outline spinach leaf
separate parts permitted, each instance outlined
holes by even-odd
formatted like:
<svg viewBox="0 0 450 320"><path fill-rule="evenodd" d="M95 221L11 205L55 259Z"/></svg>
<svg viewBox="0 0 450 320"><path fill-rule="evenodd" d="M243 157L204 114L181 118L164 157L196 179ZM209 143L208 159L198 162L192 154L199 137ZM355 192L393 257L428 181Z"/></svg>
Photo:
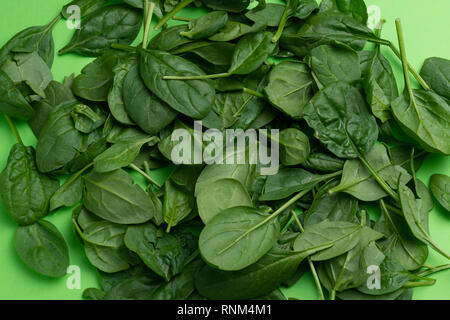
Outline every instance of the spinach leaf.
<svg viewBox="0 0 450 320"><path fill-rule="evenodd" d="M258 297L268 293L279 287L282 282L292 276L295 272L307 253L299 253L288 251L278 248L274 248L255 263L242 270L236 271L223 271L207 266L203 267L198 274L196 281L196 287L199 293L211 299L250 299Z"/></svg>
<svg viewBox="0 0 450 320"><path fill-rule="evenodd" d="M323 0L320 5L320 12L341 12L347 14L351 16L356 20L360 21L362 23L366 24L368 19L368 14L366 5L363 0Z"/></svg>
<svg viewBox="0 0 450 320"><path fill-rule="evenodd" d="M241 22L234 21L228 20L224 27L215 34L208 38L212 41L223 42L231 41L239 38L245 35L253 33L261 32L267 26L263 23L255 23L251 26Z"/></svg>
<svg viewBox="0 0 450 320"><path fill-rule="evenodd" d="M178 113L148 90L140 76L138 66L134 66L129 71L125 77L123 83L123 100L126 113L143 131L151 134L155 134L162 130L174 120Z"/></svg>
<svg viewBox="0 0 450 320"><path fill-rule="evenodd" d="M34 109L33 109L25 99L20 91L15 87L14 83L8 75L4 71L0 69L0 111L4 113L9 116L20 119L27 120L33 117L35 113Z"/></svg>
<svg viewBox="0 0 450 320"><path fill-rule="evenodd" d="M69 264L69 256L67 244L61 234L54 225L45 220L41 220L33 224L25 226L19 226L16 230L14 237L14 244L16 252L24 263L36 272L49 277L61 277L65 275Z"/></svg>
<svg viewBox="0 0 450 320"><path fill-rule="evenodd" d="M192 40L188 38L184 37L179 34L182 32L187 32L188 29L186 25L179 25L177 26L173 26L163 30L149 41L149 48L153 50L170 51L184 44L192 42Z"/></svg>
<svg viewBox="0 0 450 320"><path fill-rule="evenodd" d="M308 158L310 151L310 146L308 137L304 133L299 130L295 128L287 128L289 129L282 130L279 134L280 157L281 163L287 166L292 166L300 164L304 162Z"/></svg>
<svg viewBox="0 0 450 320"><path fill-rule="evenodd" d="M235 45L231 43L226 42L220 43L204 41L197 41L199 42L194 42L183 45L171 51L172 54L182 54L189 53L194 54L199 57L214 65L219 66L229 66L235 49Z"/></svg>
<svg viewBox="0 0 450 320"><path fill-rule="evenodd" d="M344 164L344 160L338 158L324 153L320 153L311 153L306 161L302 163L302 166L308 169L311 169L323 172L335 172L343 169Z"/></svg>
<svg viewBox="0 0 450 320"><path fill-rule="evenodd" d="M396 214L391 213L387 208L383 201L380 201L382 214L381 216L374 226L375 230L384 234L386 239L379 240L378 243L384 254L399 262L406 270L415 270L424 264L428 255L428 246L413 236L404 218Z"/></svg>
<svg viewBox="0 0 450 320"><path fill-rule="evenodd" d="M72 6L78 6L80 11L80 17L82 18L92 13L106 5L108 0L72 0L71 2L64 6L61 12L62 16L68 20L73 13L68 9Z"/></svg>
<svg viewBox="0 0 450 320"><path fill-rule="evenodd" d="M147 138L130 142L117 143L113 145L109 148L97 156L94 160L94 170L101 173L110 172L120 168L125 167L131 164L139 154L141 149L143 145L147 143L153 139L153 137L147 137Z"/></svg>
<svg viewBox="0 0 450 320"><path fill-rule="evenodd" d="M316 94L310 102L306 105L303 115L309 126L315 130L315 136L333 153L337 156L343 158L354 158L358 156L358 150L364 154L370 151L377 140L378 134L378 129L375 118L368 111L364 99L358 90L348 84L340 82L335 82Z"/></svg>
<svg viewBox="0 0 450 320"><path fill-rule="evenodd" d="M15 53L12 58L6 61L2 66L2 70L7 73L13 82L17 84L23 82L27 84L36 94L43 98L47 98L44 91L52 80L52 74L48 66L43 59L39 56L37 52L33 52L31 53Z"/></svg>
<svg viewBox="0 0 450 320"><path fill-rule="evenodd" d="M362 162L359 160L347 160L344 166L342 177L340 184L329 191L330 193L339 192L345 192L363 201L373 201L378 200L388 195L388 194L380 185ZM397 189L400 181L400 185L404 185L411 180L411 176L400 166L393 166L388 156L386 148L382 145L377 145L366 155L366 159L376 173L386 181L391 188Z"/></svg>
<svg viewBox="0 0 450 320"><path fill-rule="evenodd" d="M84 19L80 29L77 29L72 39L63 49L59 50L60 55L70 52L74 52L88 56L98 56L107 51L112 43L118 43L127 45L132 43L138 34L142 24L142 14L138 11L129 7L119 5L105 6L89 15Z"/></svg>
<svg viewBox="0 0 450 320"><path fill-rule="evenodd" d="M412 89L410 81L402 30L399 19L396 23L402 61L405 84L405 93L392 102L392 109L394 117L406 134L415 139L427 152L450 154L450 146L448 143L450 135L450 106L444 99L437 94L431 91L417 90Z"/></svg>
<svg viewBox="0 0 450 320"><path fill-rule="evenodd" d="M168 225L168 231L172 227L176 225L189 216L189 214L193 211L195 204L195 199L192 191L183 186L178 185L170 179L165 182L164 189L165 190L163 204L163 214L164 220Z"/></svg>
<svg viewBox="0 0 450 320"><path fill-rule="evenodd" d="M175 275L181 272L184 266L185 258L181 245L176 238L151 224L144 224L146 225L134 226L129 226L126 232L125 241L127 248L136 253L150 269L168 281Z"/></svg>
<svg viewBox="0 0 450 320"><path fill-rule="evenodd" d="M146 86L159 98L164 101L174 109L186 115L195 119L200 119L205 117L209 112L215 96L215 91L212 84L209 80L189 80L185 81L173 80L168 81L162 79L162 76L170 74L175 75L204 75L203 71L194 64L185 59L170 54L162 51L151 51L140 55L140 73Z"/></svg>
<svg viewBox="0 0 450 320"><path fill-rule="evenodd" d="M366 94L366 99L371 108L374 115L383 122L391 119L390 106L392 102L398 97L398 89L391 65L386 58L382 55L379 44L377 45L374 51L368 54L368 73L365 78L364 83L364 90Z"/></svg>
<svg viewBox="0 0 450 320"><path fill-rule="evenodd" d="M35 112L34 116L28 121L28 123L34 134L38 139L40 134L40 133L47 120L49 115L53 108L62 103L70 101L75 101L75 97L73 95L71 90L62 84L52 80L44 91L46 98L39 101L33 104L33 108Z"/></svg>
<svg viewBox="0 0 450 320"><path fill-rule="evenodd" d="M450 70L450 62L448 59L433 57L425 60L424 64L421 70L420 74L430 87L437 93L448 100L450 100L450 82L449 78Z"/></svg>
<svg viewBox="0 0 450 320"><path fill-rule="evenodd" d="M299 168L284 168L279 170L277 174L268 176L264 186L264 191L258 200L265 201L278 200L286 198L295 193L309 188L321 182L332 178L342 173L340 172L324 175L315 174Z"/></svg>
<svg viewBox="0 0 450 320"><path fill-rule="evenodd" d="M319 88L325 87L337 81L346 82L351 84L360 80L361 74L359 56L358 52L346 45L337 43L333 45L322 45L314 48L310 51L309 64L318 81Z"/></svg>
<svg viewBox="0 0 450 320"><path fill-rule="evenodd" d="M401 205L404 217L410 229L416 238L428 245L436 251L445 257L450 259L450 255L438 246L432 239L429 233L428 216L428 212L424 208L424 201L421 199L416 199L412 191L406 186L399 186L399 193Z"/></svg>
<svg viewBox="0 0 450 320"><path fill-rule="evenodd" d="M434 196L444 209L450 212L450 177L446 175L440 174L433 174L430 180L430 188Z"/></svg>
<svg viewBox="0 0 450 320"><path fill-rule="evenodd" d="M91 224L84 230L83 235L84 240L94 245L101 246L105 247L118 248L124 245L124 237L127 230L127 226L112 223L107 221L102 221L98 222L95 222Z"/></svg>
<svg viewBox="0 0 450 320"><path fill-rule="evenodd" d="M236 13L241 12L246 9L249 5L250 4L250 0L201 0L206 6L215 10L223 10Z"/></svg>
<svg viewBox="0 0 450 320"><path fill-rule="evenodd" d="M331 188L337 184L336 180L333 180L321 187L313 201L304 218L304 226L307 230L308 227L326 220L333 221L341 221L355 223L359 222L356 215L358 211L358 201L354 198L348 195L342 193L330 194L328 192Z"/></svg>
<svg viewBox="0 0 450 320"><path fill-rule="evenodd" d="M188 31L184 31L180 32L180 35L194 40L207 38L213 35L222 28L224 27L228 20L228 14L223 11L214 11L204 15L199 18L191 20L188 24Z"/></svg>
<svg viewBox="0 0 450 320"><path fill-rule="evenodd" d="M274 51L275 47L271 40L272 36L271 32L261 32L259 33L249 34L240 39L236 45L230 68L228 71L229 74L248 74L258 69Z"/></svg>
<svg viewBox="0 0 450 320"><path fill-rule="evenodd" d="M121 271L126 270L130 268L130 263L129 259L127 250L124 246L117 248L101 246L94 245L86 241L84 244L86 256L91 264L100 270L104 272L111 273L115 273Z"/></svg>
<svg viewBox="0 0 450 320"><path fill-rule="evenodd" d="M35 159L35 150L31 147L26 147L21 144L15 144L11 149L6 167L0 175L0 191L5 208L16 222L21 225L27 225L32 224L47 214L49 210L49 201L52 196L59 187L59 182L56 180L39 172L36 166Z"/></svg>
<svg viewBox="0 0 450 320"><path fill-rule="evenodd" d="M37 52L42 59L46 62L49 67L52 67L54 56L54 43L52 33L54 27L61 17L58 14L49 24L42 26L36 26L27 28L21 31L11 38L0 50L0 66L9 57L11 57L14 52L21 52L26 53Z"/></svg>
<svg viewBox="0 0 450 320"><path fill-rule="evenodd" d="M71 112L71 116L74 122L75 128L79 131L87 134L91 133L102 126L105 122L106 118L105 114L97 107L95 111L86 105L82 104L76 104L73 111Z"/></svg>
<svg viewBox="0 0 450 320"><path fill-rule="evenodd" d="M81 200L82 196L83 189L83 185L82 174L92 165L88 165L88 166L82 169L69 178L52 196L50 199L50 211L53 211L58 208L63 206L70 207L74 205Z"/></svg>
<svg viewBox="0 0 450 320"><path fill-rule="evenodd" d="M126 59L127 55L121 52L109 50L82 69L81 74L74 79L72 89L75 95L84 99L92 101L108 101L108 95L111 87L114 81L114 74L113 69L122 59Z"/></svg>
<svg viewBox="0 0 450 320"><path fill-rule="evenodd" d="M144 191L137 185L133 184L131 176L121 169L107 173L101 173L93 172L83 178L85 184L85 188L83 196L83 203L86 208L96 215L108 221L120 224L135 224L147 222L153 217L155 210L154 204Z"/></svg>
<svg viewBox="0 0 450 320"><path fill-rule="evenodd" d="M234 207L243 206L251 207L252 203L251 199L247 191L239 181L232 179L220 179L209 184L198 193L197 198L197 205L200 217L205 224L207 224L218 214L226 209Z"/></svg>
<svg viewBox="0 0 450 320"><path fill-rule="evenodd" d="M71 115L77 103L70 102L66 102L55 107L51 112L40 134L36 149L36 161L38 169L42 172L50 172L60 169L67 164L82 150L85 138L85 136L75 128Z"/></svg>
<svg viewBox="0 0 450 320"><path fill-rule="evenodd" d="M248 207L234 207L223 211L210 220L200 235L199 246L202 257L210 264L222 270L231 271L240 270L249 266L258 260L272 248L280 235L280 227L279 222L275 219L268 220L269 216L259 210Z"/></svg>
<svg viewBox="0 0 450 320"><path fill-rule="evenodd" d="M263 23L269 27L277 27L279 25L285 9L284 5L272 3L267 3L264 9L259 8L255 8L249 11L245 15L246 17L254 22L258 22Z"/></svg>
<svg viewBox="0 0 450 320"><path fill-rule="evenodd" d="M313 79L307 65L300 62L288 61L284 61L274 67L269 74L268 79L268 85L264 88L270 103L283 112L294 118L299 118L302 116L304 107L313 96Z"/></svg>

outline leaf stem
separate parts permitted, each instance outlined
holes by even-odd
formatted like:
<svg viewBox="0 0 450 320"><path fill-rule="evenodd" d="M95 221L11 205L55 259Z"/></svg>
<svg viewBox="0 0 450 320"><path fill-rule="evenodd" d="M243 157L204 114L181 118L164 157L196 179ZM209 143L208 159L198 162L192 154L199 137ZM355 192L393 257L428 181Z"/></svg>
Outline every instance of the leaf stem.
<svg viewBox="0 0 450 320"><path fill-rule="evenodd" d="M447 265L443 265L436 267L429 268L429 270L422 271L418 273L417 272L417 276L424 277L429 275L432 274L442 271L450 269L450 264L445 264Z"/></svg>
<svg viewBox="0 0 450 320"><path fill-rule="evenodd" d="M320 301L321 300L325 300L324 294L323 292L319 278L313 263L310 257L308 255L307 260L309 265L318 291ZM299 228L302 233L304 232L304 229L300 221L294 211L292 211L292 214Z"/></svg>
<svg viewBox="0 0 450 320"><path fill-rule="evenodd" d="M83 168L71 176L64 184L65 185L67 185L73 182L82 174L87 170L95 164L92 161L91 163L87 165Z"/></svg>
<svg viewBox="0 0 450 320"><path fill-rule="evenodd" d="M17 142L18 143L23 145L23 142L19 133L16 126L15 125L9 116L5 114L6 115L4 115L14 135Z"/></svg>
<svg viewBox="0 0 450 320"><path fill-rule="evenodd" d="M330 292L330 294L329 299L331 300L335 300L336 296L336 290L334 289L333 288Z"/></svg>
<svg viewBox="0 0 450 320"><path fill-rule="evenodd" d="M291 1L292 0L288 0L285 7L280 23L276 32L272 39L273 44L274 43L278 42L278 41L282 35L283 32L286 24L289 18L290 5Z"/></svg>
<svg viewBox="0 0 450 320"><path fill-rule="evenodd" d="M158 30L172 18L180 11L184 8L196 0L185 0L181 2L173 9L173 10L163 17L155 27L155 28L153 29Z"/></svg>
<svg viewBox="0 0 450 320"><path fill-rule="evenodd" d="M150 26L152 19L155 6L155 2L148 2L148 0L145 0L145 4L144 5L146 9L145 24L144 30L144 34L142 46L143 49L146 49L148 45L148 41Z"/></svg>
<svg viewBox="0 0 450 320"><path fill-rule="evenodd" d="M420 75L412 66L409 62L407 62L407 66L410 73L411 72L413 75L423 88L424 89L428 91L431 90L427 83L425 81ZM397 57L401 59L401 55L400 51L396 48L394 44L391 42L389 45L389 47L394 53Z"/></svg>
<svg viewBox="0 0 450 320"><path fill-rule="evenodd" d="M196 80L213 79L229 77L232 75L229 73L221 73L219 74L206 75L198 76L163 76L163 79L166 80Z"/></svg>
<svg viewBox="0 0 450 320"><path fill-rule="evenodd" d="M369 171L375 179L380 185L394 200L398 202L399 201L399 197L395 191L384 181L372 167L368 161L367 161L363 155L358 152L358 156L361 161Z"/></svg>
<svg viewBox="0 0 450 320"><path fill-rule="evenodd" d="M408 93L410 97L411 102L412 104L415 100L412 89L408 70L406 52L403 33L400 19L398 17L395 22L396 24L397 33L400 50L401 57L404 76L405 84L405 89Z"/></svg>
<svg viewBox="0 0 450 320"><path fill-rule="evenodd" d="M403 288L410 288L427 286L431 286L435 284L436 282L435 278L430 280L426 281L410 281L406 282L403 286Z"/></svg>
<svg viewBox="0 0 450 320"><path fill-rule="evenodd" d="M189 22L194 19L191 18L178 16L175 16L171 18L174 20L188 22Z"/></svg>
<svg viewBox="0 0 450 320"><path fill-rule="evenodd" d="M264 94L248 88L242 88L243 92L254 96L259 98L264 99L266 98Z"/></svg>
<svg viewBox="0 0 450 320"><path fill-rule="evenodd" d="M129 166L130 168L134 170L140 174L145 178L158 187L161 188L161 185L155 181L152 177L145 172L140 169L139 167L132 163Z"/></svg>

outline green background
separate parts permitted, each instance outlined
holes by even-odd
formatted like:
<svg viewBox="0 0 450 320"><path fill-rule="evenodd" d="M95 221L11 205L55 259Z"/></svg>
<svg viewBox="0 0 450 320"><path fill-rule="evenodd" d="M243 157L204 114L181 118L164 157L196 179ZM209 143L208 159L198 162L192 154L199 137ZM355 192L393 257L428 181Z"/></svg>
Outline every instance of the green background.
<svg viewBox="0 0 450 320"><path fill-rule="evenodd" d="M63 234L69 246L71 265L79 265L81 272L81 289L69 290L66 285L68 277L53 279L38 275L26 267L15 253L12 240L16 226L0 201L0 299L81 299L82 289L98 285L95 268L90 265L84 253L83 246L76 240L71 228L71 208L59 210L45 218L55 224ZM448 15L450 8L450 0L366 0L367 5L377 5L381 10L382 18L387 21L383 28L382 36L397 44L394 21L396 17L400 17L403 23L408 59L416 69L420 70L423 62L427 57L436 56L449 58L450 44L448 40ZM0 46L15 34L26 27L46 24L53 19L68 0L18 0L0 2ZM450 214L436 204L435 208L430 214L430 231L433 238L445 251L450 251ZM92 59L70 54L56 57L52 69L55 81L62 81L64 77L73 73L77 74ZM414 299L450 299L450 272L443 272L432 276L438 280L435 285L430 287L416 288L414 292ZM435 173L450 174L450 157L429 155L418 173L418 177L428 185L430 176ZM298 299L317 299L317 294L310 272L292 287L283 290L287 297L294 297ZM0 115L0 168L4 169L11 146L16 142L4 117ZM65 20L60 20L53 31L57 51L63 47L70 39L74 31L67 28ZM404 89L400 61L385 47L383 51L392 64L399 84L400 89ZM25 144L35 146L36 140L25 122L16 122ZM427 263L435 266L449 263L431 249ZM185 16L194 16L199 13L191 9L181 12Z"/></svg>

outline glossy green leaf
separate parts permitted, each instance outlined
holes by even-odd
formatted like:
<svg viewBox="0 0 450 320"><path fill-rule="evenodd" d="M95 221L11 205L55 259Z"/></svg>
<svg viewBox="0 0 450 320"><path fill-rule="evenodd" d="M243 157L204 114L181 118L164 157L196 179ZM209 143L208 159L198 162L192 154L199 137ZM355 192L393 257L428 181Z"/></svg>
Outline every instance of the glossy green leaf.
<svg viewBox="0 0 450 320"><path fill-rule="evenodd" d="M446 175L440 174L434 174L430 180L430 188L434 196L438 201L441 205L444 208L448 211L450 211L450 177Z"/></svg>
<svg viewBox="0 0 450 320"><path fill-rule="evenodd" d="M224 27L228 20L228 14L223 11L213 11L202 16L196 19L191 20L188 24L188 31L183 31L179 34L190 39L203 39L213 35L222 28Z"/></svg>
<svg viewBox="0 0 450 320"><path fill-rule="evenodd" d="M448 59L433 57L425 60L424 64L421 70L420 74L429 86L437 93L448 100L450 100L450 62Z"/></svg>
<svg viewBox="0 0 450 320"><path fill-rule="evenodd" d="M33 109L25 99L20 91L15 87L14 83L8 75L4 71L0 69L0 111L5 114L12 117L20 119L25 120L32 118L35 113Z"/></svg>

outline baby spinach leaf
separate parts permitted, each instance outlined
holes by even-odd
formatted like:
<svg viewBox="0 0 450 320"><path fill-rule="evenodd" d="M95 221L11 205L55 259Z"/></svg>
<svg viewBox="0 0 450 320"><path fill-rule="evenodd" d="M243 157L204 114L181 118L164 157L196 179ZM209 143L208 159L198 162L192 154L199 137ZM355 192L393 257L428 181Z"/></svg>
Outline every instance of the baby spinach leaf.
<svg viewBox="0 0 450 320"><path fill-rule="evenodd" d="M430 188L434 196L438 201L441 205L444 208L448 211L450 211L450 177L446 175L440 174L433 174L430 180Z"/></svg>
<svg viewBox="0 0 450 320"><path fill-rule="evenodd" d="M98 107L94 109L98 109L95 111L88 106L83 104L76 104L73 111L71 112L71 116L74 122L74 126L80 132L88 134L101 127L105 123L106 117L104 113L100 111Z"/></svg>
<svg viewBox="0 0 450 320"><path fill-rule="evenodd" d="M130 7L118 5L114 5L101 8L88 16L84 19L80 29L77 29L69 44L59 51L59 54L64 54L70 52L74 52L88 56L99 56L107 50L112 43L118 43L127 45L132 43L138 34L142 24L142 14L138 11Z"/></svg>
<svg viewBox="0 0 450 320"><path fill-rule="evenodd" d="M72 89L75 95L87 100L94 101L107 101L110 89L113 84L114 76L113 68L120 62L128 56L125 53L112 50L109 50L82 69L81 74L74 79Z"/></svg>
<svg viewBox="0 0 450 320"><path fill-rule="evenodd" d="M249 5L250 4L250 0L201 0L206 6L215 10L223 10L236 13L244 11Z"/></svg>
<svg viewBox="0 0 450 320"><path fill-rule="evenodd" d="M364 83L364 91L365 89L367 103L371 106L372 111L375 116L383 122L391 119L390 106L392 101L398 97L398 89L391 65L381 53L379 44L377 45L374 51L369 53L368 58L368 73L365 78Z"/></svg>
<svg viewBox="0 0 450 320"><path fill-rule="evenodd" d="M130 69L123 82L123 100L126 113L141 129L150 134L155 134L162 130L174 120L177 115L177 112L171 108L148 90L140 76L138 66L135 66Z"/></svg>
<svg viewBox="0 0 450 320"><path fill-rule="evenodd" d="M406 133L417 141L423 148L429 152L437 153L450 154L450 147L447 142L450 138L450 107L446 101L438 95L430 91L416 90L412 90L411 93L406 92L402 95L392 102L392 109L394 117Z"/></svg>
<svg viewBox="0 0 450 320"><path fill-rule="evenodd" d="M388 195L387 193L379 184L361 161L356 160L347 160L344 166L342 177L340 184L329 191L330 193L339 192L345 192L363 201L376 201ZM400 166L393 166L388 156L386 149L383 145L377 145L366 155L366 159L378 175L384 179L392 189L397 189L399 181L401 186L409 182L411 178L407 171Z"/></svg>
<svg viewBox="0 0 450 320"><path fill-rule="evenodd" d="M101 246L94 245L86 241L84 244L86 256L91 264L100 270L107 273L114 273L129 269L131 264L127 260L127 255L128 253L124 251L127 250L124 246L117 248Z"/></svg>
<svg viewBox="0 0 450 320"><path fill-rule="evenodd" d="M354 158L358 156L357 150L364 154L370 151L377 140L378 134L378 129L375 118L368 111L364 99L357 89L345 83L340 82L336 82L317 93L304 109L304 117L310 127L316 131L315 136L332 152L337 156L343 158Z"/></svg>
<svg viewBox="0 0 450 320"><path fill-rule="evenodd" d="M50 172L61 168L70 162L82 149L84 141L84 135L75 128L71 114L77 104L72 102L68 102L59 105L52 110L44 126L41 131L40 138L38 141L36 149L36 161L38 169L42 172Z"/></svg>
<svg viewBox="0 0 450 320"><path fill-rule="evenodd" d="M287 166L292 166L300 164L304 162L308 158L310 150L310 146L308 137L304 133L299 130L295 128L287 128L289 129L282 130L279 134L280 157L281 163Z"/></svg>
<svg viewBox="0 0 450 320"><path fill-rule="evenodd" d="M413 236L408 225L403 217L396 214L392 214L386 207L384 203L381 200L381 216L374 226L375 230L384 234L386 239L379 240L378 243L384 254L399 262L406 270L415 270L424 264L428 256L428 246Z"/></svg>
<svg viewBox="0 0 450 320"><path fill-rule="evenodd" d="M196 281L196 287L199 293L211 299L249 299L258 297L268 293L279 287L282 282L293 275L306 255L305 253L298 253L276 248L274 248L255 263L242 270L236 271L223 271L207 266L203 267L198 274Z"/></svg>
<svg viewBox="0 0 450 320"><path fill-rule="evenodd" d="M30 53L15 53L11 59L6 61L2 66L2 68L16 84L24 81L34 92L43 98L47 98L44 91L52 80L52 74L48 66L43 59L39 56L37 52Z"/></svg>
<svg viewBox="0 0 450 320"><path fill-rule="evenodd" d="M162 80L163 75L196 75L194 76L204 75L203 71L194 64L185 59L160 51L151 51L147 53L140 54L140 73L146 86L159 98L164 101L174 109L182 113L195 119L200 119L205 117L209 112L215 96L215 91L212 83L208 80L189 80L185 81L175 80Z"/></svg>
<svg viewBox="0 0 450 320"><path fill-rule="evenodd" d="M311 258L314 261L322 261L331 259L350 251L356 247L361 245L361 242L368 242L377 240L383 237L384 235L368 227L353 224L353 227L348 223L337 221L333 222L325 221L323 222L312 226L299 236L294 243L294 250L297 251L305 250L304 247L303 241L306 241L306 246L311 245L317 246L318 244L323 245L333 243L332 247L325 249L314 254ZM302 238L303 234L307 234L308 235ZM331 239L330 243L325 239ZM325 232L326 233L318 234L321 232ZM332 223L335 227L331 226ZM333 238L337 236L339 238Z"/></svg>
<svg viewBox="0 0 450 320"><path fill-rule="evenodd" d="M248 74L258 69L272 53L275 48L275 44L271 42L272 34L269 32L261 32L247 35L238 41L232 60L230 69L228 71L229 74Z"/></svg>
<svg viewBox="0 0 450 320"><path fill-rule="evenodd" d="M11 38L0 50L0 66L8 57L12 57L13 52L21 52L26 53L37 52L42 59L46 62L49 67L52 67L54 56L54 43L52 33L53 28L60 19L60 14L48 24L43 26L36 26L24 29Z"/></svg>
<svg viewBox="0 0 450 320"><path fill-rule="evenodd" d="M189 43L181 46L171 51L172 54L177 54L192 53L208 62L217 66L229 66L235 49L235 45L231 43L226 42L222 43L203 41L199 41L197 42Z"/></svg>
<svg viewBox="0 0 450 320"><path fill-rule="evenodd" d="M204 15L199 18L191 20L188 24L188 31L184 31L180 32L180 35L194 40L197 39L203 39L213 35L222 28L224 27L228 20L228 14L223 11L214 11Z"/></svg>
<svg viewBox="0 0 450 320"><path fill-rule="evenodd" d="M124 237L127 230L127 226L112 223L107 221L102 221L98 222L95 222L91 224L84 230L83 234L84 240L94 245L98 245L99 246L117 248L124 245Z"/></svg>
<svg viewBox="0 0 450 320"><path fill-rule="evenodd" d="M151 224L144 224L146 225L134 226L129 226L126 232L125 239L125 243L128 248L129 249L137 254L150 269L168 281L175 275L181 272L184 266L185 258L181 245L176 238Z"/></svg>
<svg viewBox="0 0 450 320"><path fill-rule="evenodd" d="M320 12L341 12L347 14L351 16L362 23L366 24L368 19L368 14L366 5L363 0L325 0L321 2L320 8Z"/></svg>
<svg viewBox="0 0 450 320"><path fill-rule="evenodd" d="M310 53L309 64L319 82L319 87L327 86L337 81L347 82L351 84L360 80L361 76L359 57L358 52L346 45L337 43L332 45L323 45L313 48Z"/></svg>
<svg viewBox="0 0 450 320"><path fill-rule="evenodd" d="M130 118L125 108L124 98L123 94L125 90L123 88L125 79L132 68L137 68L137 61L135 55L130 55L121 61L113 68L114 76L113 84L108 94L108 105L112 115L119 122L126 125L133 125L134 123Z"/></svg>
<svg viewBox="0 0 450 320"><path fill-rule="evenodd" d="M247 191L239 181L231 179L221 179L213 182L214 183L209 184L198 193L197 198L197 205L200 217L205 224L208 224L211 219L224 210L233 207L244 206L251 207L252 203L251 199Z"/></svg>
<svg viewBox="0 0 450 320"><path fill-rule="evenodd" d="M424 201L421 199L416 199L412 191L406 186L399 186L399 193L402 210L406 221L410 229L416 238L428 245L436 251L445 257L450 259L450 255L438 246L432 239L429 232L428 213L424 208Z"/></svg>
<svg viewBox="0 0 450 320"><path fill-rule="evenodd" d="M355 223L359 222L356 215L358 210L358 201L354 198L348 195L342 193L330 194L328 192L331 188L337 184L336 180L333 180L321 187L313 201L304 218L304 226L305 228L321 222L325 220L334 221L341 221Z"/></svg>
<svg viewBox="0 0 450 320"><path fill-rule="evenodd" d="M259 8L255 8L249 11L245 15L246 17L254 22L258 22L263 23L269 27L277 27L279 25L285 9L284 5L272 3L267 3L264 9Z"/></svg>
<svg viewBox="0 0 450 320"><path fill-rule="evenodd" d="M33 108L35 112L34 116L28 121L28 123L34 134L38 138L43 127L48 118L49 115L53 108L62 103L66 102L71 101L75 102L75 98L71 90L62 84L52 80L44 91L46 98L39 101L33 104Z"/></svg>
<svg viewBox="0 0 450 320"><path fill-rule="evenodd" d="M70 178L54 193L50 199L50 211L53 211L58 208L63 207L70 207L74 205L81 200L82 196L83 188L83 181L81 176L76 174Z"/></svg>
<svg viewBox="0 0 450 320"><path fill-rule="evenodd" d="M88 175L83 177L85 185L83 199L83 203L85 207L96 215L108 221L120 224L135 224L147 222L154 216L155 206L147 195L138 185L134 184L130 175L121 169L107 173L101 173L93 172Z"/></svg>
<svg viewBox="0 0 450 320"><path fill-rule="evenodd" d="M65 275L69 264L69 256L67 244L61 234L54 225L45 220L41 220L33 224L25 226L19 226L16 230L14 237L14 244L16 252L24 263L36 272L49 277L61 277Z"/></svg>
<svg viewBox="0 0 450 320"><path fill-rule="evenodd" d="M194 292L195 288L195 278L196 276L204 265L203 260L197 259L186 266L182 272L182 273L176 276L170 281L162 284L154 293L150 299L157 300L185 300Z"/></svg>
<svg viewBox="0 0 450 320"><path fill-rule="evenodd" d="M168 224L168 231L172 227L176 225L187 217L188 217L194 208L195 204L195 199L193 194L194 193L182 186L180 186L175 183L170 179L164 184L165 189L163 205L163 214L165 222Z"/></svg>
<svg viewBox="0 0 450 320"><path fill-rule="evenodd" d="M80 11L80 17L82 18L92 13L106 5L108 0L72 0L71 2L64 6L61 12L62 16L66 19L69 19L73 13L68 9L72 6L78 6Z"/></svg>
<svg viewBox="0 0 450 320"><path fill-rule="evenodd" d="M184 44L192 42L192 40L188 38L184 37L179 34L182 32L187 32L187 25L179 25L177 26L173 26L163 30L158 34L150 40L148 47L153 50L170 51Z"/></svg>
<svg viewBox="0 0 450 320"><path fill-rule="evenodd" d="M343 169L344 164L344 160L338 158L324 153L311 153L306 161L302 163L302 166L308 169L311 169L323 172L335 172Z"/></svg>
<svg viewBox="0 0 450 320"><path fill-rule="evenodd" d="M425 60L424 64L421 70L420 74L430 87L437 93L448 100L450 100L450 81L449 77L450 71L450 61L447 59L437 57L433 57Z"/></svg>
<svg viewBox="0 0 450 320"><path fill-rule="evenodd" d="M286 198L295 193L304 190L317 184L320 182L330 179L341 174L340 172L324 175L315 174L299 168L284 168L279 170L277 174L268 176L264 186L264 191L258 200L265 201L278 200Z"/></svg>
<svg viewBox="0 0 450 320"><path fill-rule="evenodd" d="M0 69L0 111L4 113L9 116L20 119L27 120L33 117L35 113L33 109L25 99L20 91L15 87L14 83L8 75L4 71Z"/></svg>
<svg viewBox="0 0 450 320"><path fill-rule="evenodd" d="M300 62L288 61L284 61L274 67L269 74L268 79L268 83L265 89L265 93L273 106L294 118L299 118L302 116L304 107L313 96L313 79L307 65Z"/></svg>
<svg viewBox="0 0 450 320"><path fill-rule="evenodd" d="M50 198L59 187L59 182L56 180L39 172L35 163L35 150L31 147L26 147L21 144L15 144L12 148L9 155L7 164L0 176L0 191L5 208L16 222L21 225L27 225L32 224L47 214L49 210L49 202Z"/></svg>
<svg viewBox="0 0 450 320"><path fill-rule="evenodd" d="M249 266L258 260L271 249L277 240L280 234L280 227L279 222L275 219L266 222L268 215L256 209L249 207L234 207L223 211L210 220L200 235L199 246L202 257L210 264L222 270L231 271L240 270Z"/></svg>
<svg viewBox="0 0 450 320"><path fill-rule="evenodd" d="M249 190L253 182L255 174L255 166L247 164L215 164L206 166L201 173L196 182L195 189L195 195L197 196L203 189L208 190L208 186L214 183L215 181L223 179L230 179L235 180L239 182L244 186L246 190Z"/></svg>
<svg viewBox="0 0 450 320"><path fill-rule="evenodd" d="M125 167L131 164L135 159L138 155L143 145L149 142L153 137L148 137L145 139L138 140L131 142L116 143L109 148L97 156L94 160L94 170L97 172L108 172Z"/></svg>
<svg viewBox="0 0 450 320"><path fill-rule="evenodd" d="M251 26L248 25L241 22L234 21L228 20L224 27L215 34L208 38L212 41L223 42L231 41L251 33L255 33L263 31L266 26L264 23L255 23Z"/></svg>

